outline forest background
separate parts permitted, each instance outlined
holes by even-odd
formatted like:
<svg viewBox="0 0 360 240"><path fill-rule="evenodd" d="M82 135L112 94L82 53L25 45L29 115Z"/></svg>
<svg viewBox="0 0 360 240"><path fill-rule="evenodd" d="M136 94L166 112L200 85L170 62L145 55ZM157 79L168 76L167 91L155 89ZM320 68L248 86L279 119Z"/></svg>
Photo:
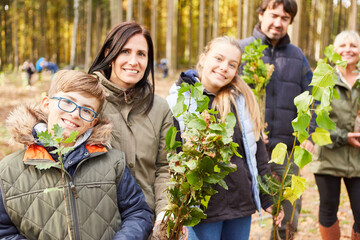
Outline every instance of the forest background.
<svg viewBox="0 0 360 240"><path fill-rule="evenodd" d="M188 68L196 64L198 54L207 42L216 36L227 35L239 39L251 36L254 27L258 20L257 8L262 0L88 0L0 0L0 71L7 71L16 70L27 59L35 63L38 58L43 57L57 64L61 68L69 65L77 67L86 71L95 57L107 34L112 27L123 21L135 21L146 26L151 33L155 47L155 59L158 64L160 59L166 58L171 73L179 69ZM323 57L324 48L331 43L339 32L346 29L360 30L359 21L360 15L358 9L360 0L296 0L298 5L298 13L288 31L292 42L303 50L310 63L314 67L318 59Z"/></svg>

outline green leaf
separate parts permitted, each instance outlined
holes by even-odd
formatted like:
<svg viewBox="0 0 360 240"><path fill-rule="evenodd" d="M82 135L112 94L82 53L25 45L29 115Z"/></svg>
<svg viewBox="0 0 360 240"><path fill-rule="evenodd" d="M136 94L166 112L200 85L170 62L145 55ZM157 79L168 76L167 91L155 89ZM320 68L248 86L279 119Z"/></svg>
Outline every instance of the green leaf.
<svg viewBox="0 0 360 240"><path fill-rule="evenodd" d="M44 146L58 146L58 144L52 137L51 133L47 132L49 131L43 131L45 132L41 132L37 134L40 141L40 142L44 144Z"/></svg>
<svg viewBox="0 0 360 240"><path fill-rule="evenodd" d="M335 83L333 77L334 69L328 64L322 61L320 61L319 60L318 65L313 73L313 78L311 83L310 84L310 85L320 87L333 87Z"/></svg>
<svg viewBox="0 0 360 240"><path fill-rule="evenodd" d="M47 162L49 163L44 163L36 164L36 166L35 167L40 170L45 170L55 166L59 166L60 165L59 162Z"/></svg>
<svg viewBox="0 0 360 240"><path fill-rule="evenodd" d="M202 158L201 158L199 162L199 170L203 170L209 173L212 173L214 170L214 163L212 159L210 157L206 156Z"/></svg>
<svg viewBox="0 0 360 240"><path fill-rule="evenodd" d="M294 99L294 103L297 108L297 112L299 113L303 112L307 112L311 103L312 103L314 98L313 97L312 95L309 95L309 91L305 91L299 95Z"/></svg>
<svg viewBox="0 0 360 240"><path fill-rule="evenodd" d="M206 209L208 206L209 201L211 197L212 196L207 196L209 195L205 196L204 195L204 199L201 199L201 203Z"/></svg>
<svg viewBox="0 0 360 240"><path fill-rule="evenodd" d="M336 130L336 124L330 119L328 111L322 110L321 111L317 113L316 121L318 126L325 129Z"/></svg>
<svg viewBox="0 0 360 240"><path fill-rule="evenodd" d="M292 125L295 132L296 131L306 130L309 125L311 117L308 113L302 114L299 113L297 118L296 118L292 121Z"/></svg>
<svg viewBox="0 0 360 240"><path fill-rule="evenodd" d="M202 219L206 219L206 214L204 214L202 210L198 207L195 207L191 208L191 213L190 211L191 218L185 221L184 220L184 225L187 226L192 227L198 224L201 220Z"/></svg>
<svg viewBox="0 0 360 240"><path fill-rule="evenodd" d="M186 175L187 181L188 179L189 184L195 187L199 187L199 189L202 185L202 181L201 176L198 171L192 171L190 172Z"/></svg>
<svg viewBox="0 0 360 240"><path fill-rule="evenodd" d="M177 131L176 127L172 126L173 127L170 127L166 134L166 140L165 138L166 145L169 150L173 150L181 146L181 142L177 141L176 142L176 137Z"/></svg>
<svg viewBox="0 0 360 240"><path fill-rule="evenodd" d="M303 169L303 167L312 161L312 154L306 150L298 146L295 146L294 157L294 163L301 169Z"/></svg>
<svg viewBox="0 0 360 240"><path fill-rule="evenodd" d="M192 161L185 162L185 164L191 171L195 169L198 165L198 162L195 160L190 160Z"/></svg>
<svg viewBox="0 0 360 240"><path fill-rule="evenodd" d="M285 199L289 200L293 205L297 198L298 200L304 192L306 188L306 181L304 178L293 175L292 176L292 180L291 187L286 189L284 193L284 195Z"/></svg>
<svg viewBox="0 0 360 240"><path fill-rule="evenodd" d="M60 142L63 137L63 135L64 129L57 124L56 124L54 125L52 130L54 131L54 136L55 134L56 139L60 139Z"/></svg>
<svg viewBox="0 0 360 240"><path fill-rule="evenodd" d="M77 137L79 132L77 131L73 131L69 134L71 135L67 138L65 140L63 143L68 144L66 143L71 143L76 141L76 137Z"/></svg>
<svg viewBox="0 0 360 240"><path fill-rule="evenodd" d="M187 127L189 128L193 128L199 130L205 130L207 126L206 122L202 119L197 118L197 119L192 120L188 123Z"/></svg>
<svg viewBox="0 0 360 240"><path fill-rule="evenodd" d="M271 159L269 162L270 163L274 163L282 165L284 162L285 157L287 153L287 145L286 145L283 143L278 143L275 147L273 151L272 150Z"/></svg>
<svg viewBox="0 0 360 240"><path fill-rule="evenodd" d="M186 105L184 104L185 98L183 95L179 95L177 99L177 102L173 108L173 110L172 108L175 117L179 117L180 115L186 111Z"/></svg>
<svg viewBox="0 0 360 240"><path fill-rule="evenodd" d="M330 136L330 133L325 129L321 128L317 127L319 128L316 128L314 133L312 133L312 138L314 142L320 146L322 146L327 145L332 143Z"/></svg>

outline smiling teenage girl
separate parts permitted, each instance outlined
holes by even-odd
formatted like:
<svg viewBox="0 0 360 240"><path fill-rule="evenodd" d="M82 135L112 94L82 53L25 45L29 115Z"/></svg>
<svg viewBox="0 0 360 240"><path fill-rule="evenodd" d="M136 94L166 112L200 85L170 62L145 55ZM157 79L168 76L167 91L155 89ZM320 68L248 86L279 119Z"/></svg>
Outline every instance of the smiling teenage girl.
<svg viewBox="0 0 360 240"><path fill-rule="evenodd" d="M102 115L111 120L114 126L112 146L125 152L127 165L145 194L147 203L158 215L167 203L165 189L169 177L165 146L165 137L167 131L173 122L171 112L165 100L158 96L154 95L154 53L152 41L149 32L140 25L133 22L124 22L115 27L109 32L101 49L88 72L95 74L106 90L107 96ZM147 80L151 72L151 83Z"/></svg>
<svg viewBox="0 0 360 240"><path fill-rule="evenodd" d="M251 215L262 207L268 212L272 211L270 197L259 192L256 179L257 175L263 176L270 173L267 154L264 143L260 137L261 127L259 109L252 91L237 73L241 59L241 51L237 41L229 37L218 37L209 42L204 51L200 56L197 66L198 73L192 70L182 73L176 84L172 86L168 102L171 107L176 104L179 86L184 82L191 84L201 82L205 88L204 92L210 99L209 108L214 108L219 111L219 118L224 119L229 112L233 112L237 117L237 123L234 130L233 141L239 144L238 151L243 157L233 156L231 162L237 165L237 170L224 178L229 190L226 190L220 186L214 186L218 193L211 197L208 207L205 211L208 217L189 231L189 239L249 239ZM175 124L180 130L180 119L175 119ZM280 214L277 223L281 222L283 214Z"/></svg>

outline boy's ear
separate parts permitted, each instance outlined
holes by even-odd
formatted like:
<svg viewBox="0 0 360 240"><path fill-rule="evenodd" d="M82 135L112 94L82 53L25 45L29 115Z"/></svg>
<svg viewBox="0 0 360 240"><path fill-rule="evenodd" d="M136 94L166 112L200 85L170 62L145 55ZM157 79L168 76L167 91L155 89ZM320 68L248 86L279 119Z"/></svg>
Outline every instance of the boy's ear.
<svg viewBox="0 0 360 240"><path fill-rule="evenodd" d="M91 123L91 127L94 127L98 121L98 118L95 118Z"/></svg>
<svg viewBox="0 0 360 240"><path fill-rule="evenodd" d="M206 54L202 53L199 58L199 62L202 68L204 65L204 63L205 55Z"/></svg>
<svg viewBox="0 0 360 240"><path fill-rule="evenodd" d="M40 104L40 108L44 113L49 114L49 110L50 98L46 96L47 97L43 97L43 99L42 99Z"/></svg>

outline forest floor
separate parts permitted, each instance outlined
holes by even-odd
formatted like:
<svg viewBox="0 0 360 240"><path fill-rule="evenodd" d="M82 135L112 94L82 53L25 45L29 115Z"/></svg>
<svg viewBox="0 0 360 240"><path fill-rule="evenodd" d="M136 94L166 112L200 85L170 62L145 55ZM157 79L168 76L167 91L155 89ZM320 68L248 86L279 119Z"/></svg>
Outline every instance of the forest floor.
<svg viewBox="0 0 360 240"><path fill-rule="evenodd" d="M15 145L8 144L9 134L4 123L11 110L20 104L39 103L43 95L45 95L50 83L50 74L45 72L41 76L39 80L40 75L35 74L33 80L33 86L27 89L23 74L0 74L0 159L16 150L22 148L21 144ZM319 197L313 174L310 171L308 165L302 170L302 175L307 181L308 185L302 199L302 209L299 220L298 229L294 239L307 240L321 239L318 227L318 217ZM341 231L341 239L350 239L353 220L353 216L350 208L350 204L344 184L342 184L341 199L338 215L340 221ZM269 214L262 212L262 218L261 222L257 213L252 216L252 222L250 240L266 240L270 239L270 233L272 222ZM166 79L162 79L161 73L157 73L155 86L156 93L163 97L167 97L168 90L173 82L177 79L178 74L171 76Z"/></svg>

